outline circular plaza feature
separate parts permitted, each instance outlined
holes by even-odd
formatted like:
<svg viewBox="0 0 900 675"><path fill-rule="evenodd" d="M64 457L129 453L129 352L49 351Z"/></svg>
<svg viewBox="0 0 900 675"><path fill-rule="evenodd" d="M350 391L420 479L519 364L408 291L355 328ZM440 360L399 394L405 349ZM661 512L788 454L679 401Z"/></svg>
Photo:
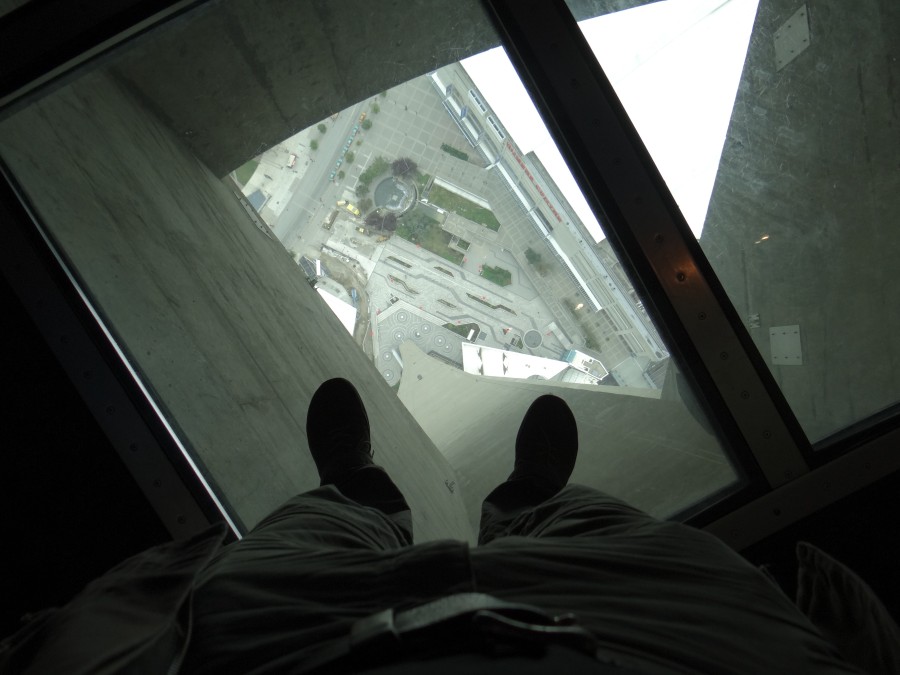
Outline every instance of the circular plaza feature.
<svg viewBox="0 0 900 675"><path fill-rule="evenodd" d="M542 335L538 330L530 329L524 335L523 340L526 346L530 349L536 349L542 345Z"/></svg>
<svg viewBox="0 0 900 675"><path fill-rule="evenodd" d="M387 177L377 184L373 194L373 199L375 206L399 215L410 209L415 202L416 192L413 186L400 179L393 177Z"/></svg>

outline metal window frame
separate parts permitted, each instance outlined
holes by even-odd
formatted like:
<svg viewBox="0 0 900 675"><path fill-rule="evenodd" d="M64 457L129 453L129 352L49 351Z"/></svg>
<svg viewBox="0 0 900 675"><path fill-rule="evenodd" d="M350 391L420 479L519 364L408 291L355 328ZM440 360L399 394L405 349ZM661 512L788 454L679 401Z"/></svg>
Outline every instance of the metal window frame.
<svg viewBox="0 0 900 675"><path fill-rule="evenodd" d="M900 457L889 449L900 435L900 416L893 414L862 421L856 429L816 445L817 455L731 303L570 12L563 0L485 0L508 54L623 265L628 268L667 341L725 441L731 445L736 462L753 477L757 468L764 484L695 508L686 519L715 533L739 550L900 468Z"/></svg>
<svg viewBox="0 0 900 675"><path fill-rule="evenodd" d="M487 0L510 56L591 207L599 217L612 246L624 264L632 270L646 303L650 305L668 344L678 353L680 363L695 385L733 448L746 448L771 489L809 471L804 455L810 444L769 372L766 368L664 182L563 0ZM749 458L738 450L738 458Z"/></svg>
<svg viewBox="0 0 900 675"><path fill-rule="evenodd" d="M176 423L153 394L115 334L91 298L76 271L36 217L27 198L4 163L0 160L0 249L0 272L22 303L62 367L144 495L174 540L193 536L215 522L224 522L229 529L229 540L238 539L247 530L188 447Z"/></svg>

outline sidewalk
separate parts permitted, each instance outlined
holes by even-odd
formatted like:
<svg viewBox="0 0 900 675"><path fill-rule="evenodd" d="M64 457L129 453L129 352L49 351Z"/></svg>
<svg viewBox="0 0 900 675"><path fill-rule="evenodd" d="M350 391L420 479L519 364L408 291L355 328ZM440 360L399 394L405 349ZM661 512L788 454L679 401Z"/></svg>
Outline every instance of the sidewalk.
<svg viewBox="0 0 900 675"><path fill-rule="evenodd" d="M289 201L290 197L311 164L311 151L309 147L309 140L316 131L314 127L303 131L266 150L256 158L259 162L257 169L242 190L246 197L259 190L265 200L260 208L257 204L257 209L265 222L273 229L277 223L278 218ZM293 167L289 166L291 154L297 156Z"/></svg>

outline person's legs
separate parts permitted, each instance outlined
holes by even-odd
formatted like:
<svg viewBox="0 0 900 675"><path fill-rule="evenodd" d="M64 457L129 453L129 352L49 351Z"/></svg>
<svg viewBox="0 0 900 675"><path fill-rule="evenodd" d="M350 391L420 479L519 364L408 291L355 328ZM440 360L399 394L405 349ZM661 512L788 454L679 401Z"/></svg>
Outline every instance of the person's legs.
<svg viewBox="0 0 900 675"><path fill-rule="evenodd" d="M510 476L485 498L482 508L479 544L484 544L499 536L509 534L509 526L538 505L557 494L566 485L574 467L578 448L577 426L572 412L563 400L553 395L544 395L534 401L523 418L516 439L514 468Z"/></svg>
<svg viewBox="0 0 900 675"><path fill-rule="evenodd" d="M321 486L334 486L340 494L357 504L377 510L384 514L403 531L403 539L407 545L412 543L411 515L406 500L383 468L374 463L367 412L358 393L350 382L340 377L324 382L315 393L308 408L306 428L310 451L319 472Z"/></svg>
<svg viewBox="0 0 900 675"><path fill-rule="evenodd" d="M318 389L309 405L306 436L320 477L321 487L293 497L264 519L242 540L224 548L198 576L194 599L195 629L187 664L190 672L250 671L260 663L284 657L295 664L302 661L301 654L319 642L345 635L352 621L380 607L383 600L394 597L405 584L385 582L394 568L395 557L411 553L412 530L409 506L384 469L373 463L367 414L355 388L345 380L329 380Z"/></svg>

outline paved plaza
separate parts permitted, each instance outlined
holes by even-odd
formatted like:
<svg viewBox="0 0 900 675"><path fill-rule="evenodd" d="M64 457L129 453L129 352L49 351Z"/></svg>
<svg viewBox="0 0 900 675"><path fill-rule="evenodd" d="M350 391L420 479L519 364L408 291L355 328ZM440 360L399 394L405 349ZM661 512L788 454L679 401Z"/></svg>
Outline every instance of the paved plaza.
<svg viewBox="0 0 900 675"><path fill-rule="evenodd" d="M437 354L444 361L462 365L461 343L466 337L441 327L446 323L457 324L477 323L480 335L472 338L483 346L513 349L557 360L566 347L546 328L554 318L545 304L508 254L489 258L490 262L513 268L513 281L509 286L500 287L478 275L476 263L470 261L459 267L428 251L395 236L384 247L367 286L378 354L377 367L388 382L395 382L400 373L400 366L392 352L404 339L410 339L425 352ZM522 337L531 329L543 334L542 344L533 349L514 347L510 342L516 337ZM510 309L491 309L471 297L474 296L491 305L501 305Z"/></svg>
<svg viewBox="0 0 900 675"><path fill-rule="evenodd" d="M576 282L497 169L488 167L483 155L470 144L427 74L364 100L328 120L314 161L327 168L346 158L333 181L312 171L302 181L290 180L295 196L283 209L273 229L295 258L335 256L351 267L354 287L366 289L355 335L386 380L393 383L403 370L394 353L402 329L395 325L396 303L404 301L407 314L454 347L431 350L461 367L458 345L466 337L442 328L446 324L478 324L480 344L556 359L569 349L595 349L608 370L629 361L640 348L629 344L607 313L618 312L620 326L647 322L639 307L627 304L591 312L589 299L584 296L584 283L599 283L612 289L620 282L591 260L596 259L593 244L573 222L558 223L552 235L577 265L586 281ZM457 250L465 255L461 262L452 262L396 235L371 230L364 223L365 213L358 217L335 205L339 199L367 208L361 201L372 199L379 181L372 183L363 199L356 194L362 176L378 157L391 162L404 157L413 160L425 178L419 182L419 202L429 201L432 181L439 180L442 187L489 206L500 224L498 232L451 211L420 203L416 209L430 209L443 230L463 242ZM484 265L509 271L510 283L503 287L481 276ZM336 145L353 125L361 129L352 135L351 154ZM524 254L529 249L540 256L541 266L533 265ZM531 346L524 341L525 334L541 336L541 344ZM548 193L554 190L550 177L538 178ZM321 225L333 210L338 216L326 230ZM630 379L643 387L639 369ZM414 331L403 339L419 340Z"/></svg>
<svg viewBox="0 0 900 675"><path fill-rule="evenodd" d="M487 346L511 348L511 340L537 329L544 337L542 346L524 352L555 359L573 343L583 344L584 338L557 298L566 295L576 297L570 281L551 265L547 279L536 274L524 257L524 249L531 246L538 250L543 246L538 235L495 172L487 171L479 154L472 149L451 118L429 81L424 76L389 90L385 96L374 96L368 108L378 105L379 113L367 113L373 127L367 131L344 180L348 190L354 190L361 173L379 155L389 160L407 156L418 164L418 169L486 199L502 223L499 233L450 213L443 229L471 243L462 265L456 265L395 235L376 252L369 242L375 237L356 236L358 253L378 258L368 284L377 368L389 382L399 375L400 366L392 352L403 329L397 326L397 311L388 311L393 297L404 301L404 315L431 332L417 337L414 331L404 335L426 351L436 340L444 343L434 351L461 365L459 345L464 337L440 327L446 323L477 323L485 335L481 342ZM510 286L501 287L479 276L482 264L509 269L512 279ZM441 150L442 143L469 154L466 162ZM563 334L572 342L566 345L547 327L564 325ZM469 296L473 295L490 305L510 308L493 310ZM565 291L553 287L565 283Z"/></svg>

